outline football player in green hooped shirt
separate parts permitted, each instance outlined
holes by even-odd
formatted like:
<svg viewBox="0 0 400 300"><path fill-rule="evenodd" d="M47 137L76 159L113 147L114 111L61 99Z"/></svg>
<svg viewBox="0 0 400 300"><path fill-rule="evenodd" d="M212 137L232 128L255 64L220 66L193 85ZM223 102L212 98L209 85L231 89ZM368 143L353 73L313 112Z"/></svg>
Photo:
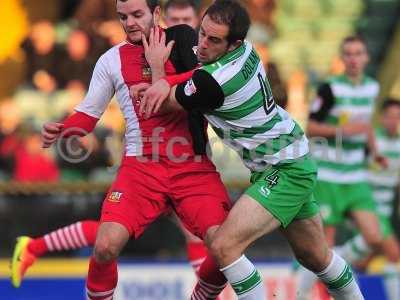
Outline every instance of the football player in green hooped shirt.
<svg viewBox="0 0 400 300"><path fill-rule="evenodd" d="M375 206L367 179L367 165L366 148L368 148L373 159L382 164L386 165L386 160L378 154L372 123L372 115L379 90L379 85L375 80L365 75L364 71L369 59L365 41L359 36L349 36L343 40L340 49L342 58L345 68L344 74L332 77L318 87L317 97L311 106L310 119L308 125L307 132L315 141L311 152L318 165L318 178L314 195L320 206L326 237L330 246L334 246L335 242L336 226L350 216L370 247L376 249L380 249L382 238L375 212ZM309 290L314 282L315 276L303 269L300 272L300 289Z"/></svg>
<svg viewBox="0 0 400 300"><path fill-rule="evenodd" d="M247 247L260 237L277 228L281 229L300 262L313 271L324 282L335 299L364 299L352 275L351 269L341 257L328 249L323 233L318 209L312 195L316 179L316 165L309 156L308 141L298 124L280 107L275 104L264 68L253 46L245 39L250 23L248 13L237 2L230 0L218 0L206 10L200 27L197 57L202 66L194 72L190 79L170 88L170 79L160 80L147 90L141 98L143 111L148 115L157 110L161 103L171 109L201 110L215 131L227 145L240 153L244 164L252 171L251 185L234 205L226 221L215 232L212 236L207 236L206 241L226 277L240 299L253 300L264 300L266 294L259 274L252 264L243 254ZM137 87L132 90L134 98L140 95ZM202 299L201 295L196 295L196 289L191 299Z"/></svg>
<svg viewBox="0 0 400 300"><path fill-rule="evenodd" d="M400 298L400 282L398 264L400 257L400 244L394 232L391 222L391 218L394 212L396 189L399 183L400 167L400 136L398 130L400 123L400 100L390 99L384 101L382 106L379 125L375 129L378 150L388 159L388 168L383 169L372 162L369 169L368 180L371 186L373 193L373 198L376 204L380 228L383 235L382 251L387 261L383 270L384 280L387 294L390 300L396 300ZM358 234L343 245L337 248L337 251L347 258L348 263L352 263L360 260L372 253L367 244L360 234Z"/></svg>

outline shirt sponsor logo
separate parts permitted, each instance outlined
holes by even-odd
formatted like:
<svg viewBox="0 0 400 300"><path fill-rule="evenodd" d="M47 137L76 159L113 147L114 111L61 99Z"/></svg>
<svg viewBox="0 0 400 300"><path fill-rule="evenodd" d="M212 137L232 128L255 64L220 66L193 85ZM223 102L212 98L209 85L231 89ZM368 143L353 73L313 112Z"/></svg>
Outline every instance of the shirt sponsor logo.
<svg viewBox="0 0 400 300"><path fill-rule="evenodd" d="M186 96L190 96L194 94L195 92L196 94L197 89L192 80L191 78L186 84L184 88L184 92Z"/></svg>
<svg viewBox="0 0 400 300"><path fill-rule="evenodd" d="M143 80L150 80L152 76L151 68L149 67L143 67L142 72L142 76Z"/></svg>
<svg viewBox="0 0 400 300"><path fill-rule="evenodd" d="M107 199L108 201L113 202L119 203L121 200L121 199L123 193L121 192L117 192L115 191L110 193Z"/></svg>

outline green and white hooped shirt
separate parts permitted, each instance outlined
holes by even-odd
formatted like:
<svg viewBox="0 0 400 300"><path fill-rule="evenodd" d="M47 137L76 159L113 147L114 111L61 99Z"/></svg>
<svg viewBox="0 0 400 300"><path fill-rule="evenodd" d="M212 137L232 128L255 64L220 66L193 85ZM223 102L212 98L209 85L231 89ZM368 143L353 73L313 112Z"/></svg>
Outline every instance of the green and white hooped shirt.
<svg viewBox="0 0 400 300"><path fill-rule="evenodd" d="M299 158L307 154L309 150L308 141L303 131L285 110L275 104L269 83L262 63L254 48L247 40L240 47L222 57L212 64L204 65L199 69L195 71L191 80L177 87L176 96L178 102L187 109L201 109L205 116L218 136L229 146L240 153L245 164L251 171L261 171L272 165Z"/></svg>
<svg viewBox="0 0 400 300"><path fill-rule="evenodd" d="M319 87L316 100L312 103L311 110L310 119L323 123L335 126L339 126L351 122L371 122L372 115L374 108L376 98L379 92L379 86L377 82L371 78L364 76L360 85L355 85L344 75L332 77L325 83ZM366 156L367 136L363 134L347 137L343 137L339 131L335 138L329 138L313 139L311 151L313 157L317 160L318 166L318 179L324 181L344 184L361 182L367 180L367 160Z"/></svg>
<svg viewBox="0 0 400 300"><path fill-rule="evenodd" d="M377 146L379 153L386 157L389 162L388 169L383 169L378 167L372 163L370 165L368 177L370 183L373 190L373 196L377 206L378 211L382 216L391 217L393 210L393 203L395 195L395 189L399 183L400 163L400 135L393 136L389 136L384 128L378 128L375 130L376 136Z"/></svg>

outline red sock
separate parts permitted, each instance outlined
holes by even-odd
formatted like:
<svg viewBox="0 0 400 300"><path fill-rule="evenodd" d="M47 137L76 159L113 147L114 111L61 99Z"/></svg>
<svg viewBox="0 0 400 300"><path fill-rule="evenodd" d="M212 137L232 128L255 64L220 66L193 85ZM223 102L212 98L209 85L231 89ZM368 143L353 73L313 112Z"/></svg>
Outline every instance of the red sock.
<svg viewBox="0 0 400 300"><path fill-rule="evenodd" d="M95 241L97 231L99 223L96 221L87 220L78 222L62 228L47 234L41 237L36 239L32 239L28 245L28 250L33 254L38 257L43 255L48 252L66 250L77 249L82 248L88 246L93 246Z"/></svg>
<svg viewBox="0 0 400 300"><path fill-rule="evenodd" d="M201 265L204 261L207 256L208 252L207 249L202 241L198 242L187 242L187 254L189 262L191 265L197 277L198 277L198 273Z"/></svg>
<svg viewBox="0 0 400 300"><path fill-rule="evenodd" d="M200 267L199 274L199 280L195 287L190 300L213 300L218 298L218 296L222 291L225 288L227 280L223 274L219 269L217 265L212 257L208 255Z"/></svg>
<svg viewBox="0 0 400 300"><path fill-rule="evenodd" d="M117 285L118 277L117 264L116 260L109 263L99 264L92 256L89 264L89 268L86 286L87 290L87 300L112 300L115 288Z"/></svg>

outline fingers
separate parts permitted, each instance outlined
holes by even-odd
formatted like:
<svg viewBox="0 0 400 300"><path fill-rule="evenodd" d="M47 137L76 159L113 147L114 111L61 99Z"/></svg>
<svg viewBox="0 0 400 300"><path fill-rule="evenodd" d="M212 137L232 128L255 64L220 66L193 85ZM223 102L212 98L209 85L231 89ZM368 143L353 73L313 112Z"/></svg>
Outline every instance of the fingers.
<svg viewBox="0 0 400 300"><path fill-rule="evenodd" d="M42 143L42 148L48 148L58 139L56 138L49 140L43 140Z"/></svg>
<svg viewBox="0 0 400 300"><path fill-rule="evenodd" d="M149 45L144 34L142 32L142 42L144 49L145 52L147 52L149 48Z"/></svg>
<svg viewBox="0 0 400 300"><path fill-rule="evenodd" d="M161 34L161 36L159 40L161 45L165 45L166 41L166 36L165 31L162 31ZM159 32L159 30L156 31Z"/></svg>
<svg viewBox="0 0 400 300"><path fill-rule="evenodd" d="M137 99L141 96L140 95L150 87L150 83L139 83L139 84L131 86L130 89L130 94L132 98Z"/></svg>
<svg viewBox="0 0 400 300"><path fill-rule="evenodd" d="M143 95L141 98L139 112L140 116L144 116L147 119L150 115L150 113L148 112L152 111L153 107L153 101L154 97L152 97L152 93L153 94L151 89L148 89Z"/></svg>
<svg viewBox="0 0 400 300"><path fill-rule="evenodd" d="M160 98L160 102L159 100L156 104L153 112L154 114L158 113L158 112L160 109L163 103L163 100L162 102Z"/></svg>
<svg viewBox="0 0 400 300"><path fill-rule="evenodd" d="M139 115L142 116L143 116L144 112L145 112L147 103L144 101L145 97L145 93L141 98L140 104L139 107Z"/></svg>
<svg viewBox="0 0 400 300"><path fill-rule="evenodd" d="M152 42L159 44L161 43L160 38L160 31L158 27L156 26L153 27L154 37L154 41ZM165 41L164 44L165 46Z"/></svg>
<svg viewBox="0 0 400 300"><path fill-rule="evenodd" d="M64 125L65 124L53 122L50 122L43 125L43 130L50 133L60 133Z"/></svg>
<svg viewBox="0 0 400 300"><path fill-rule="evenodd" d="M61 132L64 124L60 123L50 122L45 124L44 125L41 133L42 135L42 146L43 148L47 148L51 146L57 139Z"/></svg>
<svg viewBox="0 0 400 300"><path fill-rule="evenodd" d="M154 100L149 100L147 96L146 98L147 95L145 95L145 98L144 96L143 101L147 103L145 111L145 118L147 119L151 116L154 106L155 105Z"/></svg>
<svg viewBox="0 0 400 300"><path fill-rule="evenodd" d="M140 116L142 116L146 110L146 106L149 104L145 101L146 97L147 92L148 94L149 89L145 89L147 90L142 90L142 92L138 94L140 94L140 99L139 112Z"/></svg>
<svg viewBox="0 0 400 300"><path fill-rule="evenodd" d="M154 46L154 27L150 29L149 42L150 47Z"/></svg>

